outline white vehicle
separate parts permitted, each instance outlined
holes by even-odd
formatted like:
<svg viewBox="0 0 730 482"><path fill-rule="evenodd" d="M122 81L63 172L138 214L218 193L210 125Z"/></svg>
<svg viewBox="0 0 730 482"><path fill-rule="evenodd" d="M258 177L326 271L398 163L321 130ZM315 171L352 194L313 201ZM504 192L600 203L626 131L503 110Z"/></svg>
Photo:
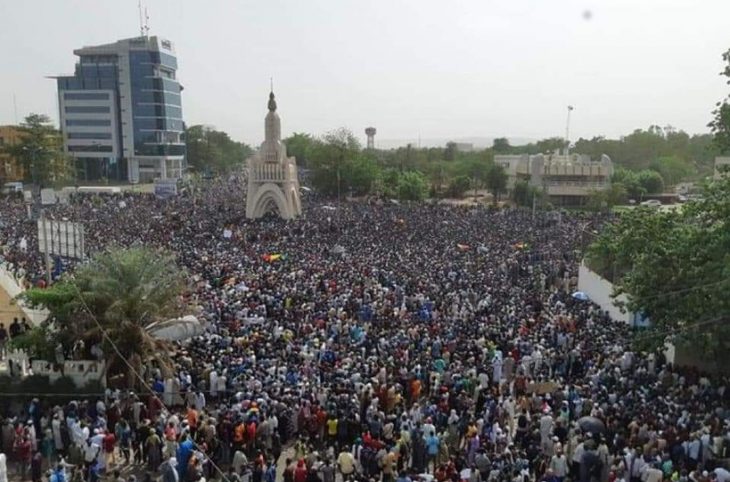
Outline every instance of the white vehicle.
<svg viewBox="0 0 730 482"><path fill-rule="evenodd" d="M641 202L641 205L644 206L650 207L657 208L661 206L661 202L659 200L653 199Z"/></svg>
<svg viewBox="0 0 730 482"><path fill-rule="evenodd" d="M2 193L5 194L9 194L13 193L22 192L23 190L23 183L21 182L8 182L3 185L2 189Z"/></svg>

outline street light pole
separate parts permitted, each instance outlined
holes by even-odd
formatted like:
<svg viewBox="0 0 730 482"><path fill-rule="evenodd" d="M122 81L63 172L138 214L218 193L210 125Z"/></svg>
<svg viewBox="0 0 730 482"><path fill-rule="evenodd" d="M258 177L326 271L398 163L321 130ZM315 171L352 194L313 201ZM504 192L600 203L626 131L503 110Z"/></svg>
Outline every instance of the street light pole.
<svg viewBox="0 0 730 482"><path fill-rule="evenodd" d="M566 142L566 156L569 156L570 152L570 121L571 113L574 109L573 105L568 105L567 108L566 134L565 138Z"/></svg>

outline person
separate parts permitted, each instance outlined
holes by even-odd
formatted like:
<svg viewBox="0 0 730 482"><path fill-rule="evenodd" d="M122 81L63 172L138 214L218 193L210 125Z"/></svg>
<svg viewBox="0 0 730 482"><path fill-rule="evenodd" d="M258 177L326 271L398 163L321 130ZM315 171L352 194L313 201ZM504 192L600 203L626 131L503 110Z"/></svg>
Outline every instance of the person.
<svg viewBox="0 0 730 482"><path fill-rule="evenodd" d="M56 465L49 478L49 482L67 482L67 480L64 466L60 463Z"/></svg>
<svg viewBox="0 0 730 482"><path fill-rule="evenodd" d="M162 482L180 482L180 480L177 468L178 464L176 457L171 457L161 465L160 470L162 477Z"/></svg>
<svg viewBox="0 0 730 482"><path fill-rule="evenodd" d="M324 463L320 468L322 482L335 482L335 473L336 473L335 469L332 465L331 461L328 457L324 462Z"/></svg>
<svg viewBox="0 0 730 482"><path fill-rule="evenodd" d="M563 454L562 449L558 449L555 454L551 457L548 469L551 473L551 477L555 478L557 482L563 482L568 473L568 463L565 454Z"/></svg>
<svg viewBox="0 0 730 482"><path fill-rule="evenodd" d="M0 360L4 359L7 355L7 351L6 347L8 339L8 332L5 327L4 323L0 323Z"/></svg>
<svg viewBox="0 0 730 482"><path fill-rule="evenodd" d="M19 322L17 317L15 317L9 328L9 331L10 339L14 339L19 336L22 332L22 328Z"/></svg>
<svg viewBox="0 0 730 482"><path fill-rule="evenodd" d="M349 481L353 477L355 470L355 461L353 456L349 449L349 447L345 446L338 456L337 461L338 469L342 477L345 482Z"/></svg>
<svg viewBox="0 0 730 482"><path fill-rule="evenodd" d="M36 451L33 455L31 461L30 468L31 466L31 478L32 482L41 482L43 474L43 456L40 451Z"/></svg>
<svg viewBox="0 0 730 482"><path fill-rule="evenodd" d="M405 471L400 471L397 480L396 478L396 482L412 482L412 480Z"/></svg>
<svg viewBox="0 0 730 482"><path fill-rule="evenodd" d="M436 466L436 459L439 453L440 445L440 440L438 436L436 436L434 431L432 430L425 439L427 451L428 459L427 466L427 470L432 470L430 466Z"/></svg>

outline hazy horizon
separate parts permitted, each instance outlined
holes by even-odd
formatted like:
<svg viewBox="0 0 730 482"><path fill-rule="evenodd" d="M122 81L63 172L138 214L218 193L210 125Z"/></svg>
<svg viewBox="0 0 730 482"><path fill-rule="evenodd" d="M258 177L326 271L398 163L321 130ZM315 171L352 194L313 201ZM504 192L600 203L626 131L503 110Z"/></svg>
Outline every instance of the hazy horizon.
<svg viewBox="0 0 730 482"><path fill-rule="evenodd" d="M572 104L571 139L601 135L614 138L653 124L674 126L691 134L706 132L713 107L730 90L718 74L723 67L721 54L730 47L730 32L723 21L730 16L730 1L710 0L700 3L683 0L542 1L537 0L438 2L434 0L359 2L326 0L250 2L169 0L147 0L150 32L174 42L180 66L178 76L183 86L183 114L187 125L208 124L254 146L261 142L270 79L273 75L284 136L296 131L318 135L344 125L363 139L365 126L377 127L376 142L401 139L451 139L500 137L534 139L565 135L566 107ZM72 51L85 45L101 44L139 35L137 0L102 2L90 0L31 0L0 4L0 15L5 20L0 40L6 46L0 88L0 124L15 123L14 94L17 100L17 120L32 112L46 114L58 122L56 86L45 77L72 72L76 58Z"/></svg>

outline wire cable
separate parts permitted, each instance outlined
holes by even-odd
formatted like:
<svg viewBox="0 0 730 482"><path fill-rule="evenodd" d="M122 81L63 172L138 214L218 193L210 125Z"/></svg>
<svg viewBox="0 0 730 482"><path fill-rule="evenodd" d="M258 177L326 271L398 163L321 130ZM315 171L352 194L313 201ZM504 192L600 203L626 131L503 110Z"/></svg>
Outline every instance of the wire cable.
<svg viewBox="0 0 730 482"><path fill-rule="evenodd" d="M74 288L81 302L83 308L90 316L101 332L103 337L112 347L116 353L129 369L139 380L143 387L156 396L155 392L152 388L128 361L108 334L106 329L103 327L86 302L83 295L79 289L74 283L70 283ZM200 446L195 441L193 437L189 437L193 445L207 460L211 465L220 475L225 482L231 482L224 472ZM176 413L169 409L159 397L157 397L164 410L169 414Z"/></svg>

